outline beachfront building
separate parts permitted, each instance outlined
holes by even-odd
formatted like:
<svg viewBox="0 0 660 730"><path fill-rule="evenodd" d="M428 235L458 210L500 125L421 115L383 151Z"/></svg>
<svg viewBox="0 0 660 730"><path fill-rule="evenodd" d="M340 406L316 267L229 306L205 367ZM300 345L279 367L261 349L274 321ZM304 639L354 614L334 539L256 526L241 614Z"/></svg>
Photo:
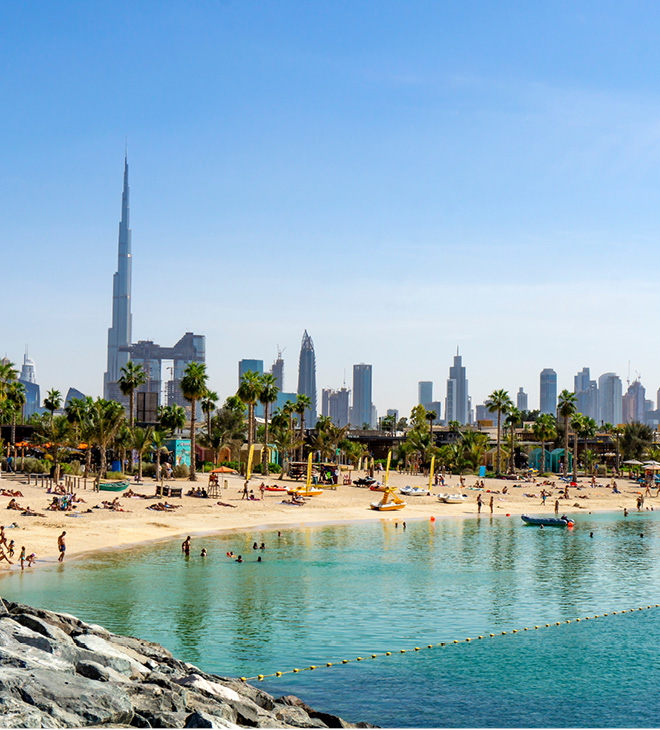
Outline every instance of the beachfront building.
<svg viewBox="0 0 660 730"><path fill-rule="evenodd" d="M353 400L350 415L350 421L351 425L357 428L361 428L366 424L369 426L375 426L373 419L375 416L372 399L372 364L361 363L353 365Z"/></svg>
<svg viewBox="0 0 660 730"><path fill-rule="evenodd" d="M599 416L597 420L602 424L609 423L615 426L623 423L622 402L622 381L615 373L609 372L601 375L598 380L599 401Z"/></svg>
<svg viewBox="0 0 660 730"><path fill-rule="evenodd" d="M344 387L338 390L326 389L322 389L322 415L331 419L335 425L341 428L348 425L349 421L349 413L350 391Z"/></svg>
<svg viewBox="0 0 660 730"><path fill-rule="evenodd" d="M528 395L521 386L517 392L516 399L516 406L519 411L528 411Z"/></svg>
<svg viewBox="0 0 660 730"><path fill-rule="evenodd" d="M540 410L542 414L549 414L556 415L557 403L557 375L555 371L549 367L541 371L540 378Z"/></svg>
<svg viewBox="0 0 660 730"><path fill-rule="evenodd" d="M468 383L466 376L466 369L462 364L462 360L457 347L457 353L454 359L453 365L449 368L449 377L447 380L447 386L445 404L445 423L447 424L451 421L456 421L462 425L469 423L469 406Z"/></svg>
<svg viewBox="0 0 660 730"><path fill-rule="evenodd" d="M622 417L624 423L630 423L635 422L644 423L646 415L645 392L645 388L638 379L637 379L630 384L626 393L622 398Z"/></svg>
<svg viewBox="0 0 660 730"><path fill-rule="evenodd" d="M312 339L305 329L303 336L299 359L299 369L297 393L301 395L303 394L309 397L312 405L305 410L305 422L311 427L316 424L317 416L316 364L314 345Z"/></svg>
<svg viewBox="0 0 660 730"><path fill-rule="evenodd" d="M585 367L574 378L574 391L577 401L577 411L597 421L599 416L598 397L598 385L595 380L591 380L589 368Z"/></svg>
<svg viewBox="0 0 660 730"><path fill-rule="evenodd" d="M244 374L248 372L253 372L263 376L264 368L263 360L253 359L241 359L238 364L238 385L239 387ZM264 417L264 407L261 403L257 401L254 411L255 417L262 418Z"/></svg>

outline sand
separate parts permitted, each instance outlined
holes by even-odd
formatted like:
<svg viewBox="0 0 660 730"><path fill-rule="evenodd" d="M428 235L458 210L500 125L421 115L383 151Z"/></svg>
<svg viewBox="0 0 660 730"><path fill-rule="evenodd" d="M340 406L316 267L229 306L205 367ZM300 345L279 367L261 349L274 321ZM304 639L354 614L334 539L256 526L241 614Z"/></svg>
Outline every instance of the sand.
<svg viewBox="0 0 660 730"><path fill-rule="evenodd" d="M263 527L285 527L352 521L436 519L469 517L477 514L477 494L483 494L482 519L490 516L489 501L492 493L494 500L493 515L513 518L521 514L553 514L555 500L564 484L555 479L555 488L545 507L541 503L540 492L544 485L486 478L484 491L471 490L477 478L466 475L464 493L468 495L466 503L454 505L437 502L438 492L455 491L459 481L457 475L447 478L448 487L432 487L433 496L406 498L407 506L401 511L385 513L372 510L368 506L382 497L381 493L343 484L311 499L302 507L283 505L286 493L265 493L264 500L250 501L241 499L243 480L239 475L222 475L227 483L218 499L202 499L186 496L168 499L170 503L182 506L174 512L151 511L146 508L160 500L119 497L124 513L95 507L105 500L112 500L117 493L90 491L80 490L77 495L85 499L72 514L46 510L52 498L44 488L26 484L22 475L11 478L3 473L0 488L21 490L23 497L17 498L20 505L42 513L44 517L26 517L17 511L5 509L11 498L0 496L0 523L5 526L7 538L16 541L16 562L22 546L37 556L37 567L53 563L57 558L57 537L65 529L67 534L66 562L90 552L127 547L148 542L229 530L241 531ZM636 501L640 487L626 478L616 481L621 494L613 494L608 480L600 480L604 486L592 488L589 479L578 479L579 489L569 487L570 499L559 499L559 512L636 510ZM389 484L397 488L407 485L427 486L429 478L390 473ZM255 476L249 484L258 497L260 483L290 486L303 483L285 479L282 483L272 476L264 480ZM131 485L134 491L151 495L155 492L155 480L146 480L142 485ZM184 496L192 484L186 480L170 480L167 484L184 487ZM660 497L645 498L645 508L660 507ZM0 561L0 571L17 570L19 566ZM199 474L196 486L207 486L207 476ZM235 508L217 505L218 500L235 506ZM501 491L506 484L509 492L504 496ZM364 475L353 472L353 478ZM14 522L19 527L7 528Z"/></svg>

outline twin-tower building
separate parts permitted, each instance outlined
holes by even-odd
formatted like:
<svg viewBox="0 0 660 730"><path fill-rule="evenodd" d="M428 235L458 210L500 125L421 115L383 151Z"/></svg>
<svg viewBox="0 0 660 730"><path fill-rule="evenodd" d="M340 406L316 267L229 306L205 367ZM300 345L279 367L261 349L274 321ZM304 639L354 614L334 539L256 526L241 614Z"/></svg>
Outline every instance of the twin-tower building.
<svg viewBox="0 0 660 730"><path fill-rule="evenodd" d="M147 376L147 382L136 392L148 394L137 399L138 421L155 423L157 406L178 404L184 407L188 405L181 392L180 384L186 365L193 361L201 363L205 362L205 336L187 332L171 347L163 347L150 340L132 341L132 321L131 300L132 278L132 247L130 223L129 184L129 170L127 157L125 157L121 215L119 226L117 270L113 277L112 323L108 331L107 369L104 375L104 398L111 399L127 404L127 399L121 392L118 382L122 375L121 370L129 360L141 364ZM163 372L170 376L164 379Z"/></svg>

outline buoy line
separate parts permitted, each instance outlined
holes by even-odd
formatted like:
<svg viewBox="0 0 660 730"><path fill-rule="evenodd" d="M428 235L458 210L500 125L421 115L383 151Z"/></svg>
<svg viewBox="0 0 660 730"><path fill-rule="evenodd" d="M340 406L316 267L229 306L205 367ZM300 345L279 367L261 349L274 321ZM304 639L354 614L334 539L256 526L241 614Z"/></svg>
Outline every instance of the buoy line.
<svg viewBox="0 0 660 730"><path fill-rule="evenodd" d="M660 608L660 604L655 604L640 607L615 611L572 619L537 625L492 633L430 644L423 646L416 646L411 649L402 649L395 651L387 651L334 662L329 662L265 674L260 674L250 677L240 677L241 682L254 681L260 681L266 678L274 677L278 678L290 674L296 674L306 671L310 671L372 660L379 658L392 656L394 654L403 654L419 652L428 649L442 648L455 645L464 644L510 634L516 634L533 630L537 630L606 617L610 615L618 615L656 608Z"/></svg>

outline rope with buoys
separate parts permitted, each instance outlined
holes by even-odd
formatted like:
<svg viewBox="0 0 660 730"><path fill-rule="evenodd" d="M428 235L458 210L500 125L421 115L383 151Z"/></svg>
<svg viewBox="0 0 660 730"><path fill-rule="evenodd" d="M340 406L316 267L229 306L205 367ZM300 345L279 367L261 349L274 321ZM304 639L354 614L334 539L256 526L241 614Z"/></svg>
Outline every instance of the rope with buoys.
<svg viewBox="0 0 660 730"><path fill-rule="evenodd" d="M493 632L475 637L470 637L420 646L416 646L411 649L401 649L395 652L389 651L370 654L369 657L359 656L353 659L345 659L335 662L330 662L266 674L261 674L251 677L239 677L243 682L256 680L260 681L266 678L274 677L278 678L290 674L297 674L301 672L346 665L357 662L367 661L368 657L372 660L379 658L392 656L394 654L402 654L418 652L428 649L438 648L469 643L490 638L534 630L540 630L544 628L557 627L562 625L603 618L609 615L619 615L656 608L660 608L660 604L654 604L630 609L626 609L577 618L536 625L532 628L528 627L506 631Z"/></svg>

